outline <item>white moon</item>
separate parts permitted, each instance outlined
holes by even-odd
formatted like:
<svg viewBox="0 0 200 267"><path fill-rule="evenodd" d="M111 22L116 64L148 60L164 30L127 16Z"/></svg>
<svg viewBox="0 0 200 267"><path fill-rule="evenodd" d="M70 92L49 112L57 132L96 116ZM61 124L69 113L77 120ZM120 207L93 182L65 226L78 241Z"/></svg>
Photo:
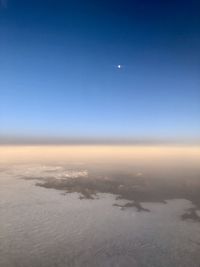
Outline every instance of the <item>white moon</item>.
<svg viewBox="0 0 200 267"><path fill-rule="evenodd" d="M118 66L117 64L117 68L121 69L119 68L123 67L119 64Z"/></svg>

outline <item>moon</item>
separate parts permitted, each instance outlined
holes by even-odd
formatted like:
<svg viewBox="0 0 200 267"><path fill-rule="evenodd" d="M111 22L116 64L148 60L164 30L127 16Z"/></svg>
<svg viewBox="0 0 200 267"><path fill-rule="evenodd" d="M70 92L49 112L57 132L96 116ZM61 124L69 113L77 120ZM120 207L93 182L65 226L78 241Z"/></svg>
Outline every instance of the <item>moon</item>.
<svg viewBox="0 0 200 267"><path fill-rule="evenodd" d="M117 69L121 69L124 68L124 65L120 64L117 64L112 66Z"/></svg>

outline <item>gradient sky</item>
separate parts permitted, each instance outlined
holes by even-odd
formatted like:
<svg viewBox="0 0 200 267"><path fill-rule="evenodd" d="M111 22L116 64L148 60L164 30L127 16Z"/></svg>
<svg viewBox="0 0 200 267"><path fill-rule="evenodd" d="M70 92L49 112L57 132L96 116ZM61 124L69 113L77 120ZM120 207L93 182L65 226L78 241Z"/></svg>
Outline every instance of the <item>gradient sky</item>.
<svg viewBox="0 0 200 267"><path fill-rule="evenodd" d="M115 0L100 1L74 0L69 1L49 0L1 0L0 17L0 136L21 136L32 137L36 136L76 138L118 138L123 139L140 138L197 140L200 136L200 2L192 0L184 1ZM116 64L122 64L123 68L117 69Z"/></svg>

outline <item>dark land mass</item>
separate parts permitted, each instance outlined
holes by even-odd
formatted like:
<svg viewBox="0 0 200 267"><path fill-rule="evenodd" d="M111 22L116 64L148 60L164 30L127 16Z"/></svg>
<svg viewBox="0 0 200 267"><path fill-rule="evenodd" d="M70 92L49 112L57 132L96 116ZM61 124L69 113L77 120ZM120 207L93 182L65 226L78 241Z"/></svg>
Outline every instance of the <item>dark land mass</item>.
<svg viewBox="0 0 200 267"><path fill-rule="evenodd" d="M133 202L129 202L123 205L118 204L114 203L116 204L113 204L113 206L120 207L122 209L128 208L130 207L134 207L136 208L138 212L143 211L149 212L151 210L144 208L141 204L141 203L134 201Z"/></svg>
<svg viewBox="0 0 200 267"><path fill-rule="evenodd" d="M195 208L189 208L186 213L185 213L181 216L183 220L188 220L188 219L193 221L200 222L200 217L197 212L198 208L194 207Z"/></svg>
<svg viewBox="0 0 200 267"><path fill-rule="evenodd" d="M25 177L25 179L35 179L41 181L36 183L36 185L46 188L50 188L64 191L66 193L80 193L80 199L95 199L98 197L98 193L108 193L116 196L116 200L120 199L130 201L123 205L117 204L112 205L123 209L133 207L138 211L144 211L148 212L149 210L143 207L140 203L152 202L166 203L167 200L174 199L185 199L191 201L195 207L187 210L181 217L184 220L192 220L200 223L200 217L197 212L200 208L200 182L198 176L188 179L187 177L174 179L162 179L162 177L154 177L134 176L130 174L116 173L103 174L91 173L85 177L70 178L70 177L57 178L51 177L39 178Z"/></svg>

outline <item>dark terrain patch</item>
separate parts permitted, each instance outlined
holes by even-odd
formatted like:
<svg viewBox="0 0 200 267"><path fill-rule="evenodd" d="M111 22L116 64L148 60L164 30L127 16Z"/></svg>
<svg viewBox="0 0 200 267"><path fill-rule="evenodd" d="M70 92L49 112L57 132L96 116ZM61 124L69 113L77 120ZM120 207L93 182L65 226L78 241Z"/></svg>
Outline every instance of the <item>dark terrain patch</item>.
<svg viewBox="0 0 200 267"><path fill-rule="evenodd" d="M107 193L115 195L117 200L127 200L127 203L122 205L118 204L113 204L123 209L133 207L137 209L137 211L150 211L142 206L141 203L149 202L166 203L167 200L174 199L185 199L191 201L195 207L194 209L190 209L180 217L184 220L188 220L188 219L200 222L200 218L196 212L196 210L200 209L200 184L197 179L193 181L192 179L163 179L159 177L138 177L131 174L121 173L109 173L109 175L105 174L89 173L91 174L86 177L68 178L70 177L56 178L52 177L44 178L25 177L25 179L35 179L39 181L35 185L42 187L55 189L64 191L66 193L80 193L80 199L96 199L99 193Z"/></svg>
<svg viewBox="0 0 200 267"><path fill-rule="evenodd" d="M189 208L186 213L185 213L180 217L184 220L188 220L188 219L196 222L200 222L200 217L197 212L198 209L196 207L194 208Z"/></svg>

